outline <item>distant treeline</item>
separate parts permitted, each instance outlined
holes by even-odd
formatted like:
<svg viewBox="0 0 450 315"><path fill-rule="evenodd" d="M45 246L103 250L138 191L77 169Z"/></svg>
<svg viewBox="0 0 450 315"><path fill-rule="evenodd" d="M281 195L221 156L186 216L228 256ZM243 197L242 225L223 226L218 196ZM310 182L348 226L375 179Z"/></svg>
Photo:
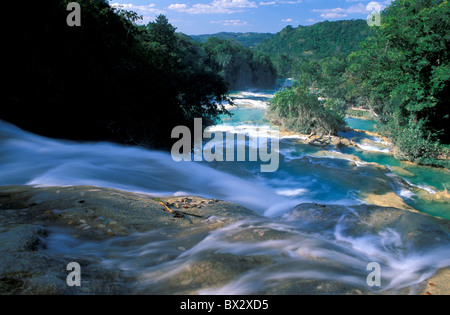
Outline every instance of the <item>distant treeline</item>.
<svg viewBox="0 0 450 315"><path fill-rule="evenodd" d="M6 31L3 43L5 66L2 72L4 85L0 117L30 131L53 137L86 140L109 140L124 143L164 147L171 143L171 130L178 125L190 126L194 118L203 118L205 125L211 124L222 114L227 112L222 105L227 99L229 88L237 88L239 84L263 86L268 85L276 78L270 60L243 47L236 48L232 43L211 42L203 45L176 31L165 16L160 16L153 22L139 26L135 23L142 18L135 13L112 7L104 0L77 0L81 7L81 26L67 26L67 17L71 12L67 10L68 0L45 0L27 11L18 3L11 4L20 16ZM229 75L239 66L243 77ZM269 72L256 73L253 69L269 69Z"/></svg>
<svg viewBox="0 0 450 315"><path fill-rule="evenodd" d="M225 80L230 88L234 90L246 88L265 88L273 86L277 77L277 73L270 58L263 53L246 48L234 40L225 40L214 37L210 37L203 46L211 57L216 61L219 66L218 71Z"/></svg>
<svg viewBox="0 0 450 315"><path fill-rule="evenodd" d="M279 74L285 76L292 76L297 74L302 64L313 60L316 61L332 56L334 57L345 58L351 53L359 49L360 43L368 37L372 32L370 28L365 20L345 20L333 22L326 21L309 26L299 26L296 28L289 26L285 27L282 31L268 38L256 47L256 49L270 56Z"/></svg>
<svg viewBox="0 0 450 315"><path fill-rule="evenodd" d="M275 35L274 34L268 33L257 33L251 32L243 33L221 32L216 34L194 35L189 36L198 42L205 43L209 39L213 37L225 40L233 40L239 43L248 48L254 48L260 44L265 40Z"/></svg>

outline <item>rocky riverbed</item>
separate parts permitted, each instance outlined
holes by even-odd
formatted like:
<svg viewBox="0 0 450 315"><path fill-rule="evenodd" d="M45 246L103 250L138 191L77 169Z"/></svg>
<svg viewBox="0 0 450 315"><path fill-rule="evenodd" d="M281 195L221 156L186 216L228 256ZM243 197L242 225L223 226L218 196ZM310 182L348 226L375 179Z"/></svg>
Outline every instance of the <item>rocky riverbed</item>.
<svg viewBox="0 0 450 315"><path fill-rule="evenodd" d="M213 292L211 288L225 287L238 278L247 278L256 270L269 272L276 267L275 262L281 259L279 254L273 255L270 251L252 252L252 243L256 248L285 242L293 237L292 231L277 228L275 223L241 206L224 201L187 196L159 198L134 193L88 186L56 187L0 186L0 294L193 294ZM448 238L450 226L447 220L442 220L406 210L363 205L352 207L351 211L358 211L359 219L354 222L356 234L364 235L368 231L384 228L396 228L418 245L428 246L430 238ZM262 287L253 293L266 294L374 294L405 293L409 290L375 292L367 288L334 280L303 279L280 280L272 285ZM304 204L298 206L291 212L287 221L309 222L313 220L324 229L333 229L341 213L349 209L342 206L327 206L315 204ZM421 282L414 290L415 294L450 294L449 269L441 269L431 278ZM82 283L81 287L69 287L65 281L69 273L65 268L69 262L78 262L81 267ZM237 247L229 251L219 249L202 251L207 244L219 244L219 237L229 239L228 245ZM298 249L295 253L308 259L308 263L326 264L322 258ZM249 254L239 253L240 247L249 247Z"/></svg>
<svg viewBox="0 0 450 315"><path fill-rule="evenodd" d="M148 196L101 188L80 186L76 187L59 187L35 188L28 186L3 186L0 190L0 254L0 294L72 294L76 293L95 294L131 293L130 288L125 284L132 279L126 278L121 270L109 271L99 265L99 259L93 255L80 256L58 255L45 252L45 239L55 231L63 231L72 237L81 241L102 242L113 239L151 231L155 231L154 239L171 238L179 240L178 251L192 246L210 232L238 219L243 216L248 217L254 215L251 211L228 202L191 197L169 198L152 198ZM68 287L66 283L67 272L66 265L71 261L80 262L82 267L84 283L89 283L79 288Z"/></svg>

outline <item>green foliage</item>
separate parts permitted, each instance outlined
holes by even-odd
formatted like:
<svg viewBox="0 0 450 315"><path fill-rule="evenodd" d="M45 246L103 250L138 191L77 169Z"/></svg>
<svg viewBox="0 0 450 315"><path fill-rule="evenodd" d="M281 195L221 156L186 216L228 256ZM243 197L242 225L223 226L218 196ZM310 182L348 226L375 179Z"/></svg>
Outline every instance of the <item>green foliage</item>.
<svg viewBox="0 0 450 315"><path fill-rule="evenodd" d="M148 31L148 41L160 43L166 46L168 49L173 50L177 42L175 36L176 28L171 25L168 20L164 15L159 15L155 20L155 22L151 22L147 25Z"/></svg>
<svg viewBox="0 0 450 315"><path fill-rule="evenodd" d="M345 113L346 115L354 117L359 117L365 119L374 119L373 115L370 111L364 110L358 110L350 108L346 108Z"/></svg>
<svg viewBox="0 0 450 315"><path fill-rule="evenodd" d="M364 98L366 104L378 114L381 121L386 123L386 132L394 141L401 151L404 159L422 162L437 157L441 143L450 144L449 128L450 124L449 100L450 92L450 5L448 1L440 0L420 0L412 2L407 0L395 0L381 15L381 27L375 28L373 36L366 40L359 51L349 57L349 66L346 74L348 87L347 98L353 98L357 95Z"/></svg>
<svg viewBox="0 0 450 315"><path fill-rule="evenodd" d="M208 39L213 37L225 40L231 39L239 43L248 48L254 48L267 39L273 36L275 34L267 33L251 33L253 32L243 33L220 32L216 34L198 35L191 35L190 37L197 41L203 43L207 43Z"/></svg>
<svg viewBox="0 0 450 315"><path fill-rule="evenodd" d="M273 86L277 75L276 71L269 57L259 52L255 52L245 47L233 40L224 40L214 37L210 37L204 45L204 46L209 55L214 59L219 66L217 70L222 76L227 83L230 89L241 89L245 87L260 88L265 88Z"/></svg>
<svg viewBox="0 0 450 315"><path fill-rule="evenodd" d="M28 23L19 23L6 36L7 54L8 63L3 73L6 80L6 92L3 96L0 117L28 130L49 136L85 140L110 140L125 143L165 146L170 145L171 129L178 125L189 125L195 117L203 118L206 123L212 122L225 111L221 104L226 98L227 88L221 76L216 73L217 65L202 47L188 38L177 34L165 16L159 16L155 21L145 26L138 26L133 23L141 18L135 13L111 8L107 2L102 0L79 0L82 18L80 27L69 27L66 23L68 0L47 0L34 7L24 19Z"/></svg>
<svg viewBox="0 0 450 315"><path fill-rule="evenodd" d="M257 49L269 49L276 68L283 73L287 73L295 78L299 85L293 89L277 93L271 104L269 116L272 120L282 124L286 129L307 133L331 134L336 135L338 131L344 128L345 124L343 119L349 103L353 102L345 97L352 88L346 76L346 69L349 65L346 57L357 48L362 39L367 37L370 31L365 21L341 21L332 23L328 22L321 23L308 27L301 27L297 28L287 27L278 34L260 45Z"/></svg>
<svg viewBox="0 0 450 315"><path fill-rule="evenodd" d="M285 129L295 131L306 134L314 133L318 134L337 135L337 132L345 126L345 122L343 118L343 103L339 100L329 100L322 102L318 99L318 95L312 91L305 85L296 84L291 88L278 92L270 102L268 117L271 121L280 125Z"/></svg>
<svg viewBox="0 0 450 315"><path fill-rule="evenodd" d="M344 100L337 98L329 98L327 99L326 100L324 106L336 114L341 117L343 117L345 116L346 108L346 103Z"/></svg>
<svg viewBox="0 0 450 315"><path fill-rule="evenodd" d="M398 158L421 164L425 163L430 165L430 161L438 158L440 151L439 143L432 140L432 134L425 128L423 119L415 124L413 120L409 120L408 124L399 126L397 124L398 134L395 138L395 143L399 150L397 154Z"/></svg>
<svg viewBox="0 0 450 315"><path fill-rule="evenodd" d="M328 57L334 57L344 59L352 52L359 48L359 44L372 33L365 20L349 20L332 22L326 21L310 26L300 26L296 28L289 26L285 28L280 32L266 40L256 47L257 49L269 55L274 63L277 70L281 75L288 76L293 76L297 74L296 68L306 61L307 62L314 60L318 61Z"/></svg>
<svg viewBox="0 0 450 315"><path fill-rule="evenodd" d="M344 99L347 92L346 79L344 74L347 66L347 63L346 59L338 57L328 57L320 60L316 60L306 61L295 68L296 75L294 76L296 80L316 90L320 97L325 98L337 98Z"/></svg>
<svg viewBox="0 0 450 315"><path fill-rule="evenodd" d="M287 28L259 46L259 49L267 49L278 69L295 77L303 88L277 94L271 107L271 115L287 126L305 132L316 129L315 121L331 117L325 113L329 111L339 116L355 107L364 108L384 124L383 131L394 143L398 149L397 156L402 159L429 165L448 165L448 161L441 158L449 152L443 145L450 143L449 127L450 71L449 55L450 41L450 5L448 1L421 0L412 2L407 0L396 0L382 13L381 26L368 31L364 21L346 21L334 24L327 22L317 24L311 27ZM317 96L326 101L322 107L317 106ZM338 30L346 30L349 32L341 37ZM330 127L321 129L335 130Z"/></svg>

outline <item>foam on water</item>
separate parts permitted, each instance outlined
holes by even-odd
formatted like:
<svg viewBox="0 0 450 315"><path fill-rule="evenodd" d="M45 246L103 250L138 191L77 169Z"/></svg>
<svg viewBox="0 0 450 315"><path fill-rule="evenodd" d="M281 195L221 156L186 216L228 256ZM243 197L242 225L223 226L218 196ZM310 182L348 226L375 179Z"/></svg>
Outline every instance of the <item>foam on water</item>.
<svg viewBox="0 0 450 315"><path fill-rule="evenodd" d="M357 145L361 150L378 152L389 153L391 152L390 148L385 148L374 145L372 145L365 143L357 143Z"/></svg>
<svg viewBox="0 0 450 315"><path fill-rule="evenodd" d="M227 200L246 206L263 216L259 219L249 219L234 223L209 234L197 244L184 251L179 251L180 241L162 237L154 231L99 243L77 240L61 230L55 230L43 240L49 253L96 256L108 268L125 271L139 279L139 285L147 293L165 293L182 292L185 273L194 277L205 272L201 268L206 263L213 264L215 255L257 258L264 262L244 270L237 268L222 273L214 285L206 281L193 287L193 292L204 294L246 294L279 292L284 285L299 281L333 281L370 291L366 283L367 272L366 267L369 262L378 262L382 268L382 287L374 292L414 288L441 268L450 266L450 248L449 235L437 229L419 236L420 226L400 221L388 226L375 227L365 219L363 210L350 207L363 204L358 195L364 187L386 186L407 200L416 197L400 177L364 161L360 162L334 152L329 156L316 156L317 148L296 143L296 136L281 139L279 152L282 156L280 170L273 174L261 174L258 170L259 166L246 162L230 164L175 163L169 153L137 147L131 147L108 143L83 143L50 139L31 134L0 120L0 185L22 184L33 185L91 185L156 195L193 195ZM210 132L244 133L252 137L273 137L272 129L268 125L233 122L211 127ZM326 205L339 204L346 207L321 213L293 210L297 204L308 202ZM238 101L260 111L265 101L260 98ZM239 97L263 98L270 95L251 91L239 93ZM251 238L243 238L243 235L256 235Z"/></svg>
<svg viewBox="0 0 450 315"><path fill-rule="evenodd" d="M277 192L278 194L283 196L294 197L306 194L308 191L309 190L302 188L298 188L300 189L283 189L277 190Z"/></svg>
<svg viewBox="0 0 450 315"><path fill-rule="evenodd" d="M263 211L267 209L269 199L272 204L286 201L280 196L264 186L214 169L199 163L183 162L178 163L173 161L169 153L137 147L131 147L108 143L82 143L49 139L31 134L4 122L0 122L0 163L0 185L9 185L13 184L28 185L61 186L88 185L111 188L154 195L172 195L180 191L209 198L225 199L248 207L256 211Z"/></svg>
<svg viewBox="0 0 450 315"><path fill-rule="evenodd" d="M366 292L387 293L414 293L420 283L431 276L439 269L450 265L450 237L443 231L435 230L423 235L417 232L428 224L427 218L422 218L411 225L406 220L398 220L395 225L389 224L376 227L366 220L377 213L367 213L364 209L347 207L318 213L305 210L295 210L274 218L247 219L234 223L210 233L196 245L180 251L180 240L161 238L156 231L143 233L99 243L81 241L56 230L43 240L47 252L56 254L91 255L100 258L108 269L125 271L136 280L143 293L160 293L181 292L189 288L200 294L255 294L280 293L285 288L303 280L306 286L312 281L318 281L311 293L320 293L320 283L340 283ZM370 288L366 282L368 272L366 268L370 262L377 262L381 267L382 287ZM221 263L223 259L239 262L236 266ZM209 277L218 279L212 285ZM205 273L210 276L195 278ZM245 266L252 261L257 263Z"/></svg>
<svg viewBox="0 0 450 315"><path fill-rule="evenodd" d="M258 100L246 99L235 99L234 102L236 105L241 106L246 106L255 108L259 108L266 109L268 106L267 102Z"/></svg>

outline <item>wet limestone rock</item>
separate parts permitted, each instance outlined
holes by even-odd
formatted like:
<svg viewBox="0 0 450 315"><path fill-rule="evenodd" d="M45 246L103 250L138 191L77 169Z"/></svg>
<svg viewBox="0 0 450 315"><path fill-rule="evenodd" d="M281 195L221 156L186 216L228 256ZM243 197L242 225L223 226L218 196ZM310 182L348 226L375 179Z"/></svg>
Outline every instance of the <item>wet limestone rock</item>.
<svg viewBox="0 0 450 315"><path fill-rule="evenodd" d="M0 194L0 294L196 294L210 288L219 288L244 275L251 276L255 270L277 270L276 260L285 258L257 252L253 255L220 252L221 241L237 251L243 245L253 248L273 244L280 244L299 236L285 229L277 229L277 219L284 224L297 221L313 232L333 233L338 225L344 223L352 228L352 236L357 237L391 230L400 231L404 242L419 252L426 249L432 244L445 242L449 238L450 222L400 208L384 207L373 205L348 206L309 204L300 205L280 218L270 219L259 216L250 210L228 202L191 196L157 198L145 195L89 186L64 187L1 186ZM258 294L373 294L369 289L328 280L298 279L287 279L259 289ZM423 294L448 294L448 267L440 270L430 279L421 284L416 293ZM82 268L82 287L69 287L66 282L68 274L66 267L69 262L78 262ZM117 262L110 268L95 251L89 250L92 244L108 253L109 248L116 249L110 258ZM51 238L64 237L69 248L60 252L52 252L47 247ZM305 264L327 263L301 250L297 252ZM121 253L129 251L134 252L136 247L138 254L123 265ZM195 248L198 252L194 261L189 260L190 250ZM211 236L214 246L204 251L200 245L207 243L211 247ZM146 270L137 279L134 270ZM71 243L78 244L77 250L71 251ZM165 266L161 270L151 266ZM344 216L345 212L358 214ZM229 228L237 224L239 228ZM65 232L58 235L59 229ZM155 281L160 276L163 280Z"/></svg>
<svg viewBox="0 0 450 315"><path fill-rule="evenodd" d="M63 229L74 239L99 242L154 230L166 235L170 232L172 237L180 239L185 248L192 247L208 233L238 219L242 216L248 217L257 216L252 211L229 202L192 197L153 198L149 196L95 187L46 187L36 188L29 186L1 186L0 194L0 294L125 294L133 292L126 286L130 280L119 270L107 270L100 263L99 258L94 255L61 255L46 253L44 239L57 228ZM70 262L79 262L83 270L83 283L90 284L79 287L70 287L65 283L69 272L65 269Z"/></svg>

